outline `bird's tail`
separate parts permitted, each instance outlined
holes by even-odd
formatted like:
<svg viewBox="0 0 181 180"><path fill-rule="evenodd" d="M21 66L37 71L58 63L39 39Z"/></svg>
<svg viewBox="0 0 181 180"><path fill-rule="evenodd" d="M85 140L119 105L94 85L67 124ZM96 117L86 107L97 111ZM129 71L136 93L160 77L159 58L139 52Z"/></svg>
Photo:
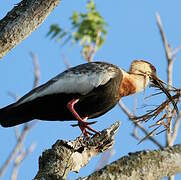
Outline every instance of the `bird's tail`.
<svg viewBox="0 0 181 180"><path fill-rule="evenodd" d="M8 106L1 109L0 110L0 124L4 127L10 127L14 126L30 121L31 119L28 115L27 111L24 106L16 106L16 103L12 104Z"/></svg>

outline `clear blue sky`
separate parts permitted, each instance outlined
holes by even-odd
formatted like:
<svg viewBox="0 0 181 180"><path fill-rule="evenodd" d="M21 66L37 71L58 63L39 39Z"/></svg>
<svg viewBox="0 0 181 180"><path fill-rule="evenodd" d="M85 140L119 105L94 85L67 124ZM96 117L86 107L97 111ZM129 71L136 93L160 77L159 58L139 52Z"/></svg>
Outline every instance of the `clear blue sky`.
<svg viewBox="0 0 181 180"><path fill-rule="evenodd" d="M126 0L120 1L96 1L98 9L108 24L108 34L107 39L103 47L96 53L95 60L105 60L128 70L130 64L133 59L145 59L154 64L157 69L159 77L166 81L166 63L164 51L158 29L156 23L155 12L159 12L162 19L165 32L169 41L173 47L181 46L181 28L180 23L181 13L180 9L181 5L181 1L177 0L173 1L167 1L163 0L157 1L147 1L143 0L137 1ZM0 92L0 108L13 102L12 98L7 95L7 91L11 91L21 96L28 92L32 88L33 74L33 67L29 52L32 51L38 56L40 66L41 76L40 84L48 80L65 69L65 66L62 59L63 54L68 58L72 66L85 62L80 55L80 48L77 46L66 46L62 48L58 43L46 37L49 27L53 23L58 23L63 27L69 27L68 19L74 10L81 11L85 11L85 1L79 0L67 0L61 2L59 6L54 10L42 25L25 40L4 57L0 62L0 81L1 85ZM80 133L79 128L72 128L69 122L39 122L28 136L25 142L25 147L28 147L34 141L37 145L35 151L24 161L20 169L19 176L19 180L32 179L37 171L38 167L38 158L45 149L50 148L53 143L58 139L63 139L67 140L76 138ZM130 152L146 149L152 149L156 148L153 144L148 141L138 145L136 140L131 137L130 133L132 132L133 126L128 120L118 106L107 114L97 119L98 123L92 127L98 130L101 130L109 126L117 120L121 120L121 126L116 137L115 148L115 153L111 160L111 162ZM0 155L0 165L2 164L13 147L15 143L15 138L13 128L5 129L0 126L0 138L1 142ZM100 157L100 156L91 161L88 166L82 169L77 176L74 172L68 178L73 179L78 176L84 176L89 174L93 171ZM174 64L174 86L178 87L181 85L179 67L181 67L181 53L179 53ZM3 18L8 11L19 1L11 0L1 0L0 13L0 18ZM130 109L133 109L134 100L134 96L122 98L123 100ZM138 97L138 107L140 107L144 96L142 92ZM155 138L164 144L164 133ZM12 165L5 174L4 179L9 179ZM153 91L147 90L146 95ZM178 137L176 143L181 143Z"/></svg>

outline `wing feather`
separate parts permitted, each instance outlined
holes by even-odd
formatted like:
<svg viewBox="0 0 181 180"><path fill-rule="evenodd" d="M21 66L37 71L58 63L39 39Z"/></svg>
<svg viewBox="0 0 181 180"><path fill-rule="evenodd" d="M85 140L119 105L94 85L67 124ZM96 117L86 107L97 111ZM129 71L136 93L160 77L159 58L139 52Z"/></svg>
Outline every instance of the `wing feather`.
<svg viewBox="0 0 181 180"><path fill-rule="evenodd" d="M111 64L100 62L91 62L93 63L88 63L77 66L65 71L57 76L50 80L46 83L38 87L31 91L20 99L17 103L17 104L21 104L30 101L39 97L40 97L52 94L65 93L69 94L70 93L77 93L83 95L85 95L98 86L106 84L110 79L115 77L118 73L120 70L119 68Z"/></svg>

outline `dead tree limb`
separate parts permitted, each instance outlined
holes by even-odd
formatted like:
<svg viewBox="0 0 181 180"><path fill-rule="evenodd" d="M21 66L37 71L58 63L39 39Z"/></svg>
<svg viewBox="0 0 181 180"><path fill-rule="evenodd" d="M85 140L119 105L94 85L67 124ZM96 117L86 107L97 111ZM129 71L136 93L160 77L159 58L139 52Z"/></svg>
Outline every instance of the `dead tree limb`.
<svg viewBox="0 0 181 180"><path fill-rule="evenodd" d="M118 129L121 123L117 122L110 127L102 131L100 135L97 134L90 138L86 138L81 136L72 141L66 142L68 141L59 140L53 145L51 149L45 151L39 159L39 170L35 178L36 180L40 180L44 179L48 180L57 179L66 179L67 174L71 171L77 172L91 160L91 158L99 154L100 153L105 151L113 146L114 142L114 136Z"/></svg>

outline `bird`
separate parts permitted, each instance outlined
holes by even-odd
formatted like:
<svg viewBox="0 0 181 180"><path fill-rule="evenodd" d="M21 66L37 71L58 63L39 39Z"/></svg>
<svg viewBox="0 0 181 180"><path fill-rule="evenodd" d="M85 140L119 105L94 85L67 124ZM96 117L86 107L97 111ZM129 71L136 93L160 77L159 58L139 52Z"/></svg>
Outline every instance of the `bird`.
<svg viewBox="0 0 181 180"><path fill-rule="evenodd" d="M119 102L120 98L134 94L143 91L151 81L152 77L156 77L156 69L150 62L143 60L134 60L131 64L129 71L127 73L124 69L110 63L98 61L96 62L90 62L73 67L68 69L51 79L46 83L35 88L23 96L18 101L0 109L0 124L4 127L10 127L25 123L35 119L53 121L69 121L76 120L79 122L74 126L79 126L84 136L90 135L93 133L100 133L93 129L90 125L96 122L87 122L87 119L91 119L96 118L104 114L110 110ZM154 79L153 83L162 86ZM167 96L171 95L162 87L160 88L166 91Z"/></svg>

